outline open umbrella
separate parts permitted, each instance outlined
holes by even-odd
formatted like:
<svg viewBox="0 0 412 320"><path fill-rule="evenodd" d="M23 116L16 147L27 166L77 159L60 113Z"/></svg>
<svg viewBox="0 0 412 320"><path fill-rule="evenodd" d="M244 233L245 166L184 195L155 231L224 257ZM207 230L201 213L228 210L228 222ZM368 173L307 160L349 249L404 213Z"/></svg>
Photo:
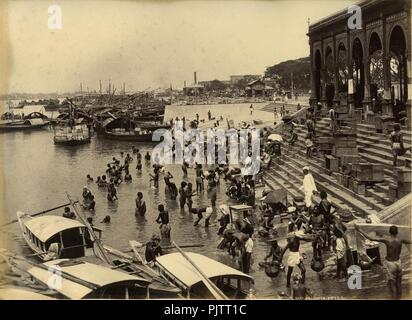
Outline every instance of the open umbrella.
<svg viewBox="0 0 412 320"><path fill-rule="evenodd" d="M275 141L277 141L282 142L283 140L282 136L278 134L272 134L268 136L268 140Z"/></svg>

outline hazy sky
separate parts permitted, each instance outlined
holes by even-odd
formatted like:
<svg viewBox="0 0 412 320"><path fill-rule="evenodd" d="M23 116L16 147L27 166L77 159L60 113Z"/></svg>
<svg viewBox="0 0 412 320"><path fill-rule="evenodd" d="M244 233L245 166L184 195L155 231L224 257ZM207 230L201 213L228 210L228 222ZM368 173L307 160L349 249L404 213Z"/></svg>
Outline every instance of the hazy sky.
<svg viewBox="0 0 412 320"><path fill-rule="evenodd" d="M230 74L262 74L267 66L286 60L309 55L307 32L307 19L313 22L338 10L347 8L353 1L336 0L331 1L133 1L12 1L8 8L11 67L9 92L60 92L78 90L81 81L84 89L98 90L100 78L106 88L109 80L119 89L125 81L127 91L142 90L147 88L168 87L171 82L174 87L182 87L184 79L189 83L193 82L193 70L198 72L198 80L229 79ZM58 4L62 10L62 30L48 30L48 6Z"/></svg>

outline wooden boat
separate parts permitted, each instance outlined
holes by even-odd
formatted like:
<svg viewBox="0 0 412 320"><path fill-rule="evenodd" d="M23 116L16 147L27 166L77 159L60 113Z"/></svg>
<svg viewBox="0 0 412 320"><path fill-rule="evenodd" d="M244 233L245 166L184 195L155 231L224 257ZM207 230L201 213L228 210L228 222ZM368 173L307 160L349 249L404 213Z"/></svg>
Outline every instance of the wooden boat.
<svg viewBox="0 0 412 320"><path fill-rule="evenodd" d="M41 129L50 124L49 120L45 120L38 118L40 119L33 119L11 120L5 120L0 122L0 131L11 131L28 130L32 130Z"/></svg>
<svg viewBox="0 0 412 320"><path fill-rule="evenodd" d="M29 274L43 284L52 285L53 289L65 297L71 299L144 299L148 297L148 287L151 282L145 279L103 266L77 260L59 259L40 264L34 265L27 270ZM51 276L56 275L52 283Z"/></svg>
<svg viewBox="0 0 412 320"><path fill-rule="evenodd" d="M171 126L168 124L161 124L153 122L137 122L132 120L128 118L123 117L121 118L111 119L107 119L103 125L104 127L104 136L109 139L118 140L128 141L145 142L152 142L152 136L154 131L158 129L169 129Z"/></svg>
<svg viewBox="0 0 412 320"><path fill-rule="evenodd" d="M59 216L49 215L36 217L32 217L22 212L17 212L17 217L24 239L28 245L41 260L50 259L49 251L53 245L57 250L56 255L60 258L76 258L94 255L93 246L94 244L87 228L84 224L76 220L66 218ZM101 233L100 229L94 228L100 239Z"/></svg>
<svg viewBox="0 0 412 320"><path fill-rule="evenodd" d="M184 295L188 298L193 298L208 299L213 297L206 287L201 275L203 274L219 289L228 297L234 299L243 299L248 296L249 290L253 288L254 278L242 272L217 261L200 254L188 252L184 254L198 267L196 267L181 253L171 253L156 258L155 265L161 274L172 282L181 289Z"/></svg>
<svg viewBox="0 0 412 320"><path fill-rule="evenodd" d="M56 300L56 299L40 293L17 287L9 286L3 286L5 287L0 287L0 300Z"/></svg>
<svg viewBox="0 0 412 320"><path fill-rule="evenodd" d="M101 230L93 226L93 236L90 236L90 231L84 222L53 215L47 215L39 217L32 217L21 212L17 212L17 219L22 230L23 236L29 246L41 260L46 261L50 259L77 258L84 261L96 258L94 262L101 264L110 265L129 274L135 274L151 282L150 288L150 296L156 298L175 298L179 297L180 289L169 282L149 267L138 263L136 259L108 246L101 246L105 252L116 257L116 259L105 259L94 250L96 243L92 240L95 236L100 242L101 234ZM51 256L49 252L57 243L58 253Z"/></svg>
<svg viewBox="0 0 412 320"><path fill-rule="evenodd" d="M149 286L149 292L150 298L170 298L182 298L181 293L181 289L175 285L166 278L162 276L159 272L152 268L143 261L139 259L128 254L106 245L102 245L108 254L116 258L112 261L123 270L131 274L135 274L151 282Z"/></svg>
<svg viewBox="0 0 412 320"><path fill-rule="evenodd" d="M75 124L72 126L65 124L60 123L54 127L54 143L60 145L72 146L86 144L90 143L91 141L90 131L88 125L80 122L81 123Z"/></svg>
<svg viewBox="0 0 412 320"><path fill-rule="evenodd" d="M59 115L57 124L54 128L54 143L58 145L72 146L79 145L87 144L91 142L91 134L90 129L94 120L88 114L83 111L78 109L70 99L68 99L69 104L69 108L68 113L63 113Z"/></svg>

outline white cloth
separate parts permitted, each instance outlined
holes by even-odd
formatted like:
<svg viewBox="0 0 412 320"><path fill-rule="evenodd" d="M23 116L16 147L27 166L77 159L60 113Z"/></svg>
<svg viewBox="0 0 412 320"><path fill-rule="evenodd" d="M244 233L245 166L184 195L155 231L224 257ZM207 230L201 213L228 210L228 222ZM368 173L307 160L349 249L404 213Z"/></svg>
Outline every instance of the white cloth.
<svg viewBox="0 0 412 320"><path fill-rule="evenodd" d="M302 258L299 252L295 252L289 251L287 262L288 266L293 267L294 267L300 263L302 259Z"/></svg>
<svg viewBox="0 0 412 320"><path fill-rule="evenodd" d="M312 205L312 201L313 191L317 191L316 185L313 176L309 173L305 175L303 179L303 184L301 188L305 194L305 203L307 207L310 207Z"/></svg>
<svg viewBox="0 0 412 320"><path fill-rule="evenodd" d="M248 253L252 253L254 244L252 239L250 238L245 242L244 247L245 245L245 251Z"/></svg>
<svg viewBox="0 0 412 320"><path fill-rule="evenodd" d="M336 251L337 259L340 259L344 257L345 255L346 250L346 246L345 242L343 238L337 238L336 241Z"/></svg>

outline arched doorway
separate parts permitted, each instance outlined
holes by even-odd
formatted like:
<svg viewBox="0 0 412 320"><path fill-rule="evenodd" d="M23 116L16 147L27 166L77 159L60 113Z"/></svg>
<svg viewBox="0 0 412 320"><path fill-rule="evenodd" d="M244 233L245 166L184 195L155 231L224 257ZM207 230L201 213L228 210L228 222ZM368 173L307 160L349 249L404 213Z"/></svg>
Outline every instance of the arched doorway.
<svg viewBox="0 0 412 320"><path fill-rule="evenodd" d="M362 42L357 38L353 41L352 50L352 68L353 72L354 92L354 96L353 94L355 108L362 108L362 102L364 98L364 86L365 82L364 75L363 52Z"/></svg>
<svg viewBox="0 0 412 320"><path fill-rule="evenodd" d="M401 111L405 111L405 104L408 98L407 85L407 68L406 43L404 33L401 27L395 26L391 32L389 44L390 69L391 81L391 100L393 107L393 113L395 118L399 119L399 114Z"/></svg>
<svg viewBox="0 0 412 320"><path fill-rule="evenodd" d="M337 59L338 81L338 90L340 97L339 97L342 101L342 97L346 102L346 99L348 87L347 80L348 82L348 75L347 56L346 49L343 43L340 43L338 47Z"/></svg>
<svg viewBox="0 0 412 320"><path fill-rule="evenodd" d="M370 59L369 63L370 85L370 96L373 102L372 105L375 113L382 112L381 103L384 93L384 81L383 58L382 44L377 32L372 32L369 43L369 53Z"/></svg>
<svg viewBox="0 0 412 320"><path fill-rule="evenodd" d="M331 108L333 103L335 89L334 86L334 80L335 76L334 69L335 65L334 64L334 59L332 49L328 46L325 53L325 80L324 78L325 84L325 93L326 101L328 108Z"/></svg>
<svg viewBox="0 0 412 320"><path fill-rule="evenodd" d="M322 96L321 77L321 55L319 50L316 50L315 57L314 66L315 64L315 71L314 75L315 85L315 97L317 102L319 102Z"/></svg>

